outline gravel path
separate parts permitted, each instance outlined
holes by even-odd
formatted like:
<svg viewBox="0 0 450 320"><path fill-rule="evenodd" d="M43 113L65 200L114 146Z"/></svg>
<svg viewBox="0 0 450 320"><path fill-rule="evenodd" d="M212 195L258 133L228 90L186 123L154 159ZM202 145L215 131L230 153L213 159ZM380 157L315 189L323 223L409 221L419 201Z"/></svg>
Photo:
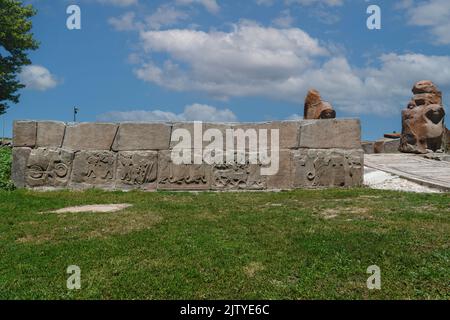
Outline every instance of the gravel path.
<svg viewBox="0 0 450 320"><path fill-rule="evenodd" d="M424 186L419 184L389 173L371 168L365 167L364 178L364 185L374 189L392 190L399 191L413 192L424 193L440 193L441 191L437 189Z"/></svg>

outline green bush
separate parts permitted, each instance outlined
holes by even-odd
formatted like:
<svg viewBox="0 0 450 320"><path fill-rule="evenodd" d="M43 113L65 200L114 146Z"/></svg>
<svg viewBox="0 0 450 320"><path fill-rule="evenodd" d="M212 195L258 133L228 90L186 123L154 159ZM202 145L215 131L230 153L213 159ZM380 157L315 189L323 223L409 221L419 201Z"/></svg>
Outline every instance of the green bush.
<svg viewBox="0 0 450 320"><path fill-rule="evenodd" d="M12 152L10 148L6 147L0 147L0 189L7 190L13 190L14 186L11 180L11 172L12 156Z"/></svg>

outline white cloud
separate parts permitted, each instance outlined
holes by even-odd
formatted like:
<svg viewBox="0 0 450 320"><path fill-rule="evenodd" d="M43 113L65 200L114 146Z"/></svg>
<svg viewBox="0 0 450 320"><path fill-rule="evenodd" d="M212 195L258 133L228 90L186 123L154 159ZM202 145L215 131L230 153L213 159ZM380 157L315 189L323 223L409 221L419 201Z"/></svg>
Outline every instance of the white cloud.
<svg viewBox="0 0 450 320"><path fill-rule="evenodd" d="M169 5L163 5L158 7L156 11L151 15L146 18L146 22L149 28L156 30L160 29L161 27L174 25L180 22L189 18L188 14Z"/></svg>
<svg viewBox="0 0 450 320"><path fill-rule="evenodd" d="M176 0L176 3L180 5L184 5L199 4L203 6L206 10L212 13L217 13L220 11L220 7L217 2L216 0Z"/></svg>
<svg viewBox="0 0 450 320"><path fill-rule="evenodd" d="M138 0L96 0L99 2L105 4L109 4L117 6L125 7L126 6L134 5L138 3Z"/></svg>
<svg viewBox="0 0 450 320"><path fill-rule="evenodd" d="M429 27L431 33L435 38L433 42L446 45L450 44L450 0L429 0L418 4L411 1L402 2L403 8L407 8L408 22L409 24L419 26Z"/></svg>
<svg viewBox="0 0 450 320"><path fill-rule="evenodd" d="M239 23L229 32L182 30L176 29L170 30L141 32L140 39L145 52L150 55L154 52L165 53L167 57L164 63L157 63L151 60L139 65L135 71L138 78L177 91L194 91L203 92L221 99L242 96L257 96L295 102L301 105L308 89L315 88L340 111L363 113L393 114L405 106L409 98L412 85L418 80L431 79L444 89L450 87L450 56L429 56L418 54L386 54L379 57L378 66L361 69L351 66L348 60L341 54L330 54L328 49L299 28L280 29L247 23Z"/></svg>
<svg viewBox="0 0 450 320"><path fill-rule="evenodd" d="M255 0L255 1L257 5L268 6L272 6L274 4L274 0Z"/></svg>
<svg viewBox="0 0 450 320"><path fill-rule="evenodd" d="M138 110L121 112L115 111L103 114L97 117L98 121L115 122L120 122L133 121L137 122L154 121L194 121L217 122L233 122L237 119L234 113L228 109L221 110L211 106L202 104L194 104L185 107L184 112L179 114L158 110L147 111L145 110Z"/></svg>
<svg viewBox="0 0 450 320"><path fill-rule="evenodd" d="M43 91L56 87L58 83L57 79L51 74L49 70L42 66L36 65L31 65L29 66L22 67L22 71L19 75L19 81L27 87L25 88Z"/></svg>
<svg viewBox="0 0 450 320"><path fill-rule="evenodd" d="M292 16L290 12L290 10L286 9L287 10L283 10L277 18L276 18L271 22L276 26L282 28L287 28L291 27L294 22L295 19Z"/></svg>
<svg viewBox="0 0 450 320"><path fill-rule="evenodd" d="M135 21L135 13L133 12L128 12L117 18L116 17L112 17L108 19L109 24L111 24L116 30L121 31L129 31L134 30L139 28L139 26Z"/></svg>
<svg viewBox="0 0 450 320"><path fill-rule="evenodd" d="M339 6L343 4L344 2L344 0L286 0L285 2L288 4L298 4L306 6L311 5L322 5L335 6Z"/></svg>

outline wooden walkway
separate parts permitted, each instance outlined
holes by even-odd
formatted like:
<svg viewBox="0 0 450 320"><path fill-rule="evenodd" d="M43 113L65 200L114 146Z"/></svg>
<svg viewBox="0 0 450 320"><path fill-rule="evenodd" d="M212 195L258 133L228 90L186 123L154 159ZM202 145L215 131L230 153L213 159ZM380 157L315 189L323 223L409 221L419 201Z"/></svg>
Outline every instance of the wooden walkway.
<svg viewBox="0 0 450 320"><path fill-rule="evenodd" d="M366 154L364 161L365 166L390 173L415 182L432 187L438 188L445 191L450 191L450 162L426 159L420 155L399 153L397 154Z"/></svg>

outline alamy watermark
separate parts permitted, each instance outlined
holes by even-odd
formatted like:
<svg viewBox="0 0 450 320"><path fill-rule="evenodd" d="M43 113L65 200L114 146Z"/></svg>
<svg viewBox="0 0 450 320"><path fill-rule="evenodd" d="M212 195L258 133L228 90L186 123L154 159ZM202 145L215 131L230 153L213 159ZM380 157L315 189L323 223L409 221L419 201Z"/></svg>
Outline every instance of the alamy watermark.
<svg viewBox="0 0 450 320"><path fill-rule="evenodd" d="M371 275L367 280L367 288L370 290L381 290L381 270L378 266L374 265L372 265L368 267L366 272Z"/></svg>
<svg viewBox="0 0 450 320"><path fill-rule="evenodd" d="M79 6L77 5L71 5L67 7L66 12L69 15L66 21L66 25L67 29L72 30L80 30L81 28L81 10Z"/></svg>
<svg viewBox="0 0 450 320"><path fill-rule="evenodd" d="M381 8L377 5L370 5L367 9L367 14L370 14L366 22L367 28L370 30L380 30L381 28Z"/></svg>
<svg viewBox="0 0 450 320"><path fill-rule="evenodd" d="M66 286L68 290L77 290L81 289L81 270L79 266L74 265L70 265L69 267L68 265L66 272L70 275L67 280L66 282Z"/></svg>
<svg viewBox="0 0 450 320"><path fill-rule="evenodd" d="M215 128L210 128L203 132L203 123L198 121L193 123L193 138L189 130L182 128L178 128L173 131L171 137L171 142L178 142L172 150L171 155L172 162L177 165L186 164L200 165L205 163L209 165L236 164L246 165L244 164L261 165L261 175L268 176L277 174L279 169L279 129L261 129L257 130L252 128L245 130L241 128L233 129L226 129L224 134L222 130ZM204 142L209 143L206 147L202 147ZM270 145L268 140L269 132L270 134Z"/></svg>

